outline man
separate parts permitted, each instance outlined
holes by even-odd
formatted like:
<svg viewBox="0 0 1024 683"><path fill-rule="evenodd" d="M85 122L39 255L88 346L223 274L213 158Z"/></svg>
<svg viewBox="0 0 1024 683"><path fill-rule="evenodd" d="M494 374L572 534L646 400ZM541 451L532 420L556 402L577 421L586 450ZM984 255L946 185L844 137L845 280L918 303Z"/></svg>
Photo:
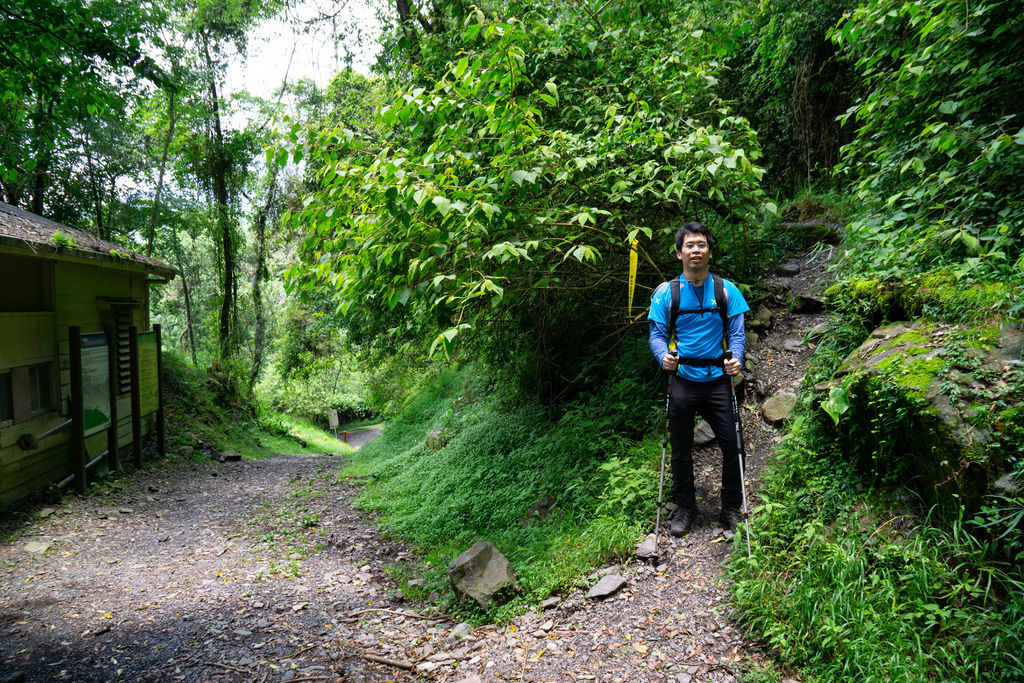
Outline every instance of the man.
<svg viewBox="0 0 1024 683"><path fill-rule="evenodd" d="M660 366L672 375L669 420L671 439L672 498L678 507L669 521L669 532L677 537L687 534L697 516L692 456L695 415L700 415L710 424L723 453L721 509L719 520L723 528L734 531L741 520L742 495L737 438L731 400L731 376L738 374L742 366L745 347L744 313L750 309L738 288L726 279L723 283L728 302L728 336L732 359L723 359L723 320L718 307L726 304L716 300L714 281L709 271L715 243L709 230L699 222L687 222L679 229L675 237L676 257L682 262L683 272L680 277L678 313L673 333L676 348L670 352L669 325L671 290L669 283L662 284L653 294L649 316L650 326L649 345Z"/></svg>

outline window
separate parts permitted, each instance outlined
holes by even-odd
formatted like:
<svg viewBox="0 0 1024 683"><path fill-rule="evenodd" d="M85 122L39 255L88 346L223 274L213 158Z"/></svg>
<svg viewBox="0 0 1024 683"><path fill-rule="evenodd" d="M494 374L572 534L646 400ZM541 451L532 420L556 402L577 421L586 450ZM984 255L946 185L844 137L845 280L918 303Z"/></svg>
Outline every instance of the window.
<svg viewBox="0 0 1024 683"><path fill-rule="evenodd" d="M16 423L22 423L36 416L56 409L53 401L54 391L54 362L45 363L11 368L9 373L5 373L10 409L10 418Z"/></svg>
<svg viewBox="0 0 1024 683"><path fill-rule="evenodd" d="M30 404L32 415L53 410L52 393L52 363L28 367Z"/></svg>
<svg viewBox="0 0 1024 683"><path fill-rule="evenodd" d="M13 404L11 390L11 372L0 373L0 423L8 422L13 420Z"/></svg>

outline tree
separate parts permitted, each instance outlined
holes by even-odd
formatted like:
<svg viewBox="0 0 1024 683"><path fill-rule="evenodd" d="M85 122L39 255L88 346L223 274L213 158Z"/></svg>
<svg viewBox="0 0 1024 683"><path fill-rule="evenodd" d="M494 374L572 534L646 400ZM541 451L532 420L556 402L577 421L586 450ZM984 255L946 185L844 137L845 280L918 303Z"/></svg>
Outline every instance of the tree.
<svg viewBox="0 0 1024 683"><path fill-rule="evenodd" d="M1019 2L982 2L968 6L947 0L902 3L891 0L870 0L847 17L830 35L860 71L866 94L846 113L845 120L858 126L855 140L844 149L843 170L856 184L857 195L866 206L865 215L849 227L847 237L861 246L845 256L852 271L886 275L948 267L961 275L1006 277L1019 268L1024 258L1020 231L1024 218L1024 116L1018 102L1024 101L1024 19Z"/></svg>
<svg viewBox="0 0 1024 683"><path fill-rule="evenodd" d="M103 112L116 112L123 103L121 78L145 79L159 85L165 76L152 59L144 54L154 27L166 20L162 10L150 4L128 5L112 0L5 0L0 9L0 97L0 141L0 178L7 203L23 205L38 214L48 213L49 191L54 184L55 164L63 156L80 159L83 149L81 124Z"/></svg>
<svg viewBox="0 0 1024 683"><path fill-rule="evenodd" d="M707 18L674 5L655 10L625 5L609 9L599 20L539 9L516 19L495 18L476 9L433 42L419 36L419 84L397 94L381 112L383 139L340 128L325 134L304 151L294 131L291 144L320 170L321 188L294 220L308 230L302 261L291 270L292 286L312 292L319 282L335 287L352 326L423 342L432 352L464 340L497 359L523 361L519 375L550 399L600 366L600 357L583 351L600 339L606 351L633 328L626 310L626 267L630 245L636 240L643 262L642 281L662 281L663 248L680 217L698 215L723 230L737 271L755 264L744 263L742 247L765 205L759 186L758 145L746 121L732 114L717 94L714 67L706 58L726 36L701 27Z"/></svg>

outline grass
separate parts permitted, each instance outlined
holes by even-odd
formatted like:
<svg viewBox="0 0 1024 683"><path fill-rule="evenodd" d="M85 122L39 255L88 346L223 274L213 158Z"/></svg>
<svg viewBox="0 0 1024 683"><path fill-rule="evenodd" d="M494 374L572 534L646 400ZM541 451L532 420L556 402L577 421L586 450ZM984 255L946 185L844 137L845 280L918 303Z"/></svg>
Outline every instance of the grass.
<svg viewBox="0 0 1024 683"><path fill-rule="evenodd" d="M202 446L219 451L235 451L247 459L265 458L278 453L329 453L350 454L353 449L309 422L271 409L258 409L254 398L230 370L216 365L208 369L192 368L179 354L164 352L164 398L166 407L167 441L169 453L179 453L187 446L193 448L193 457L203 459Z"/></svg>
<svg viewBox="0 0 1024 683"><path fill-rule="evenodd" d="M423 595L435 591L449 597L448 609L462 609L467 619L504 621L551 594L568 591L591 569L612 559L627 560L652 521L654 496L627 508L609 504L610 497L619 500L622 490L637 488L632 474L655 481L659 446L653 441L638 445L616 436L626 429L640 430L655 422L656 404L635 399L645 388L627 360L619 379L609 382L603 391L570 404L560 415L551 416L536 401L502 399L476 367L439 372L375 440L355 454L343 473L367 482L357 505L382 513L381 524L390 533L415 545L422 554ZM446 573L447 562L478 540L492 541L514 566L522 592L511 602L484 615L469 607L459 608L452 600ZM425 437L430 430L444 430L449 441L436 451L425 446ZM397 569L407 581L408 568Z"/></svg>
<svg viewBox="0 0 1024 683"><path fill-rule="evenodd" d="M777 651L783 661L800 666L807 676L824 680L1020 680L1024 675L1024 577L1018 567L995 556L962 519L949 526L934 525L927 515L892 513L901 503L891 497L900 491L875 489L824 440L815 418L807 412L798 418L778 455L780 464L767 474L761 490L762 502L754 517L755 556L734 555L731 567L738 616Z"/></svg>
<svg viewBox="0 0 1024 683"><path fill-rule="evenodd" d="M367 419L359 420L349 422L339 425L338 430L339 434L344 431L353 431L380 427L382 428L386 423L379 418L371 418Z"/></svg>

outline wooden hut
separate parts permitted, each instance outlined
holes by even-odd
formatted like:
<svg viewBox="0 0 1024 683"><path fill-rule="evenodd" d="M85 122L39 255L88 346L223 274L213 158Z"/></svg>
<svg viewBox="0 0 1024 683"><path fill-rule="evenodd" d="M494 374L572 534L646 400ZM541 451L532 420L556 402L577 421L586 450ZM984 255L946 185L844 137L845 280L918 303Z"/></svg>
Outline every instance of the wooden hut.
<svg viewBox="0 0 1024 683"><path fill-rule="evenodd" d="M123 446L132 440L129 391L128 330L133 324L142 330L149 329L149 286L169 282L177 272L166 263L127 251L119 246L0 202L0 507L4 507L73 473L70 429L57 428L68 422L70 413L69 326L79 326L83 333L102 332L106 324L116 329L118 441ZM86 452L99 453L106 449L106 436L100 432L86 439ZM151 431L152 420L147 420L142 429Z"/></svg>

